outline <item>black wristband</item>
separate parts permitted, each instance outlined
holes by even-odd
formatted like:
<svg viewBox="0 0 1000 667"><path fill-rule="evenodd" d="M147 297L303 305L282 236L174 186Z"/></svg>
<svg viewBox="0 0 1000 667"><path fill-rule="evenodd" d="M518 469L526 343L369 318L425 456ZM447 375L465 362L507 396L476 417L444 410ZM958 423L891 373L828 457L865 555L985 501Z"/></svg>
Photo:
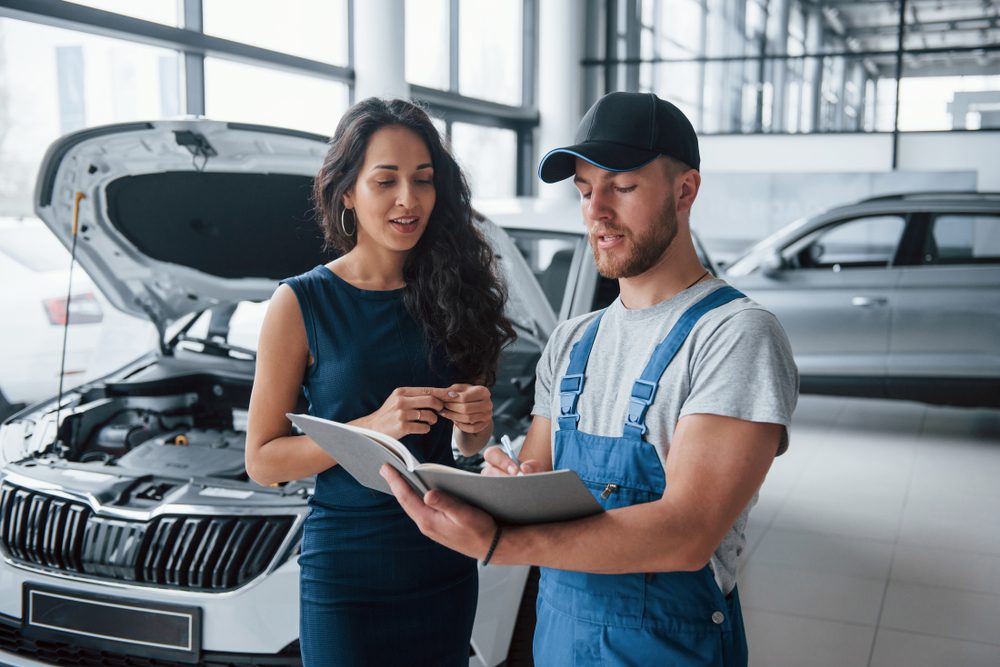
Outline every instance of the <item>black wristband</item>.
<svg viewBox="0 0 1000 667"><path fill-rule="evenodd" d="M491 559L502 535L502 527L498 522L495 532L488 550L482 562L483 566L487 566Z"/></svg>

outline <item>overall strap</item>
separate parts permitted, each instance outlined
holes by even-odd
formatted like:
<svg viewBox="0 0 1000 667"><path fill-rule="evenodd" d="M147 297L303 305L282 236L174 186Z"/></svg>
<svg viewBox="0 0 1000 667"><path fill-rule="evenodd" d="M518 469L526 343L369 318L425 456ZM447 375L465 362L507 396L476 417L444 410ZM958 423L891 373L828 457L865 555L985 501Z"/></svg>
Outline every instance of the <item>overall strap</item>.
<svg viewBox="0 0 1000 667"><path fill-rule="evenodd" d="M624 436L635 439L641 439L648 429L645 423L646 412L653 401L660 378L687 338L694 326L704 314L745 295L730 286L725 286L710 293L685 311L663 341L654 349L651 358L640 377L633 385L631 392L628 413L624 429Z"/></svg>
<svg viewBox="0 0 1000 667"><path fill-rule="evenodd" d="M558 419L558 430L575 430L580 417L577 411L577 404L584 385L584 374L597 333L601 319L606 311L602 310L586 329L583 335L571 348L570 358L566 373L561 379L559 387L560 397L560 415Z"/></svg>

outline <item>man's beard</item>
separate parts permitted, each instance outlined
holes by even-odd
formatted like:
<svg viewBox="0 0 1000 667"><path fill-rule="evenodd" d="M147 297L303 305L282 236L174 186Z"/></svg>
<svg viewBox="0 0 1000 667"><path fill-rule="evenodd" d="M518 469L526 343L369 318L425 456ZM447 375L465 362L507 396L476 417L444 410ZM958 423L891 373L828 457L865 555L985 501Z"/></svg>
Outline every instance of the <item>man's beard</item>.
<svg viewBox="0 0 1000 667"><path fill-rule="evenodd" d="M623 241L630 246L628 254L623 257L613 257L599 249L597 236L591 235L589 239L598 271L603 276L610 279L631 278L645 273L659 261L676 236L678 228L672 197L657 223L652 225L643 236L633 236L624 230L611 227L605 227L606 232L625 235Z"/></svg>

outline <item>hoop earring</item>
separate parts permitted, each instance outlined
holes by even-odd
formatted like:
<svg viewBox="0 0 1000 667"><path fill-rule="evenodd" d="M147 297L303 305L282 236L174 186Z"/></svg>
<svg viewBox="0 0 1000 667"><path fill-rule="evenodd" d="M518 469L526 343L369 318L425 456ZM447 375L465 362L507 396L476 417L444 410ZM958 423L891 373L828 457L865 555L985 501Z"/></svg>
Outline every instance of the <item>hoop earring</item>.
<svg viewBox="0 0 1000 667"><path fill-rule="evenodd" d="M357 225L356 214L353 213L353 209L343 208L340 216L341 228L345 236L352 237L356 231ZM348 210L352 210L352 213L355 217L355 221L354 228L348 233L345 222L345 215Z"/></svg>

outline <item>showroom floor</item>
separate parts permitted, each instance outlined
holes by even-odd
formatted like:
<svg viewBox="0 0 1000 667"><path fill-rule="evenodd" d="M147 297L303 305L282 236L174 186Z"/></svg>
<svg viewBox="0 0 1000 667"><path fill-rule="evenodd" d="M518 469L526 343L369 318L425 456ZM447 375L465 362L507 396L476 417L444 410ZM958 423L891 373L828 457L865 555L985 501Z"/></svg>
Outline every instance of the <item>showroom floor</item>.
<svg viewBox="0 0 1000 667"><path fill-rule="evenodd" d="M1000 410L972 410L932 407L914 403L802 396L793 422L790 451L775 461L750 520L749 555L739 581L748 631L752 667L1000 666Z"/></svg>

